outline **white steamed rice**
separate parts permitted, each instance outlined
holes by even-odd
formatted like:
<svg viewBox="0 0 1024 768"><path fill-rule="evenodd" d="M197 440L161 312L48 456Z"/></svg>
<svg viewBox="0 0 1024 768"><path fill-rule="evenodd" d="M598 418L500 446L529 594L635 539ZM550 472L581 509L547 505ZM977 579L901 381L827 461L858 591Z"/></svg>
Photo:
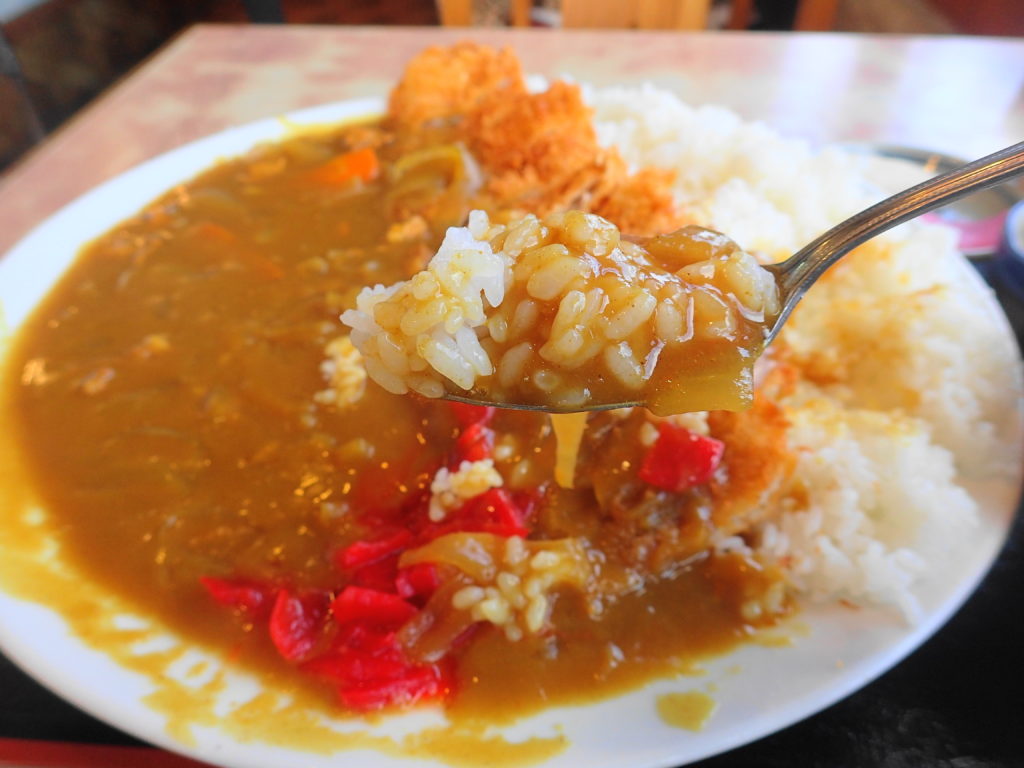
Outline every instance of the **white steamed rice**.
<svg viewBox="0 0 1024 768"><path fill-rule="evenodd" d="M915 222L894 230L864 252L848 257L829 279L812 289L782 337L801 361L817 361L833 374L827 386L804 383L786 405L793 424L788 440L799 456L797 476L806 490L807 506L761 527L758 547L767 557L788 565L794 587L811 599L838 599L895 606L911 619L919 612L914 583L951 553L977 518L977 505L960 484L962 475L993 468L999 457L999 420L1016 408L1018 366L1014 347L959 253L950 229ZM744 249L761 251L781 260L839 221L885 196L863 173L863 160L834 149L816 152L805 142L784 139L762 124L743 123L735 114L717 107L691 108L666 91L649 86L586 91L601 143L617 147L632 167L655 166L677 171L676 196L702 225L727 233Z"/></svg>

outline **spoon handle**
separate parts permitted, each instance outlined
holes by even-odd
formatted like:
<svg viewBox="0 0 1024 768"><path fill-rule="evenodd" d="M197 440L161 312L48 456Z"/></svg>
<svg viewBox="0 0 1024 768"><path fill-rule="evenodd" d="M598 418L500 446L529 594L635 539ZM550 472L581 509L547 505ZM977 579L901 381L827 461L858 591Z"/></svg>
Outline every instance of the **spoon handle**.
<svg viewBox="0 0 1024 768"><path fill-rule="evenodd" d="M783 309L770 334L773 338L802 295L829 267L848 252L876 235L919 215L983 188L998 184L1024 172L1024 142L1020 142L902 191L864 210L829 230L785 261L770 268L775 272L783 299Z"/></svg>

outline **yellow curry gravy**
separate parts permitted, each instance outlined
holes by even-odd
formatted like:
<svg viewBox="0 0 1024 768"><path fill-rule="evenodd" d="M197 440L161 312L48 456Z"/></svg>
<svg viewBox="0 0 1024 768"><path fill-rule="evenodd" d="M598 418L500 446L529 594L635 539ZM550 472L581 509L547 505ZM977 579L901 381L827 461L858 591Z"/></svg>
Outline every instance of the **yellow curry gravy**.
<svg viewBox="0 0 1024 768"><path fill-rule="evenodd" d="M325 711L344 716L325 687L293 670L273 652L265 635L212 601L199 585L201 575L236 576L299 587L337 588L340 574L331 564L332 552L367 533L354 519L369 506L392 508L428 486L457 429L445 404L389 394L370 383L358 404L340 409L316 405L312 395L326 386L320 369L325 344L343 332L337 317L363 285L400 281L420 267L449 224L476 202L449 187L451 174L426 164L412 188L447 196L445 206L430 209L425 230L413 238L388 235L404 204L389 172L396 159L387 135L374 126L359 125L297 137L227 162L172 190L88 246L15 337L4 370L3 411L31 493L48 514L48 529L60 542L63 560L88 581L122 597L135 611L164 623L190 642L218 650L277 685L313 693ZM480 631L458 658L458 688L448 707L454 719L507 720L556 703L589 701L692 666L695 660L724 651L751 633L736 598L770 577L747 561L697 556L611 601L595 619L580 595L564 594L554 610L555 633L511 643L499 632ZM551 483L555 442L545 415L501 411L492 426L515 440L515 455L497 462L510 487L546 489L534 536L545 537L548 526L585 531L596 507L593 489L564 490ZM310 172L331 158L366 142L376 143L383 171L372 184L324 185ZM13 526L20 510L5 508L4 527ZM61 611L66 603L56 591L47 597ZM71 619L80 630L86 616Z"/></svg>

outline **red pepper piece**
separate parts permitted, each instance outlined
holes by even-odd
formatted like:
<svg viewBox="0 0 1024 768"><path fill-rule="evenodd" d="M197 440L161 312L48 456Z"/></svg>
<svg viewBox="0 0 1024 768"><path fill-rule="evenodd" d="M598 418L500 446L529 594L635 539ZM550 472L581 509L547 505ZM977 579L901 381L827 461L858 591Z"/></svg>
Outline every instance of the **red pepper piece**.
<svg viewBox="0 0 1024 768"><path fill-rule="evenodd" d="M523 512L513 501L508 493L500 489L493 489L494 493L487 503L489 507L493 506L495 520L500 530L507 536L525 536L528 532L524 525Z"/></svg>
<svg viewBox="0 0 1024 768"><path fill-rule="evenodd" d="M339 696L348 707L360 711L369 711L391 706L406 706L422 700L444 696L450 689L448 665L422 665L409 662L398 645L394 632L382 633L363 622L342 627L335 639L334 650L302 664L303 671L334 682L337 686Z"/></svg>
<svg viewBox="0 0 1024 768"><path fill-rule="evenodd" d="M400 530L389 536L374 540L366 540L358 541L342 549L335 553L335 562L342 570L352 570L382 559L402 551L411 543L412 535L408 530Z"/></svg>
<svg viewBox="0 0 1024 768"><path fill-rule="evenodd" d="M357 586L349 585L333 600L331 610L336 620L341 623L364 621L377 625L396 626L403 624L417 612L416 608L397 595Z"/></svg>
<svg viewBox="0 0 1024 768"><path fill-rule="evenodd" d="M397 553L360 567L353 572L353 583L359 586L383 592L394 592L398 560L399 555Z"/></svg>
<svg viewBox="0 0 1024 768"><path fill-rule="evenodd" d="M489 532L504 536L524 536L529 532L524 523L524 514L514 503L509 493L502 488L493 488L467 501L453 517L453 521L461 530Z"/></svg>
<svg viewBox="0 0 1024 768"><path fill-rule="evenodd" d="M541 495L537 489L511 492L510 495L511 502L518 512L519 520L524 524L532 519L536 508L540 501Z"/></svg>
<svg viewBox="0 0 1024 768"><path fill-rule="evenodd" d="M495 435L494 431L480 423L466 426L456 440L453 459L453 468L457 468L463 461L476 461L492 457Z"/></svg>
<svg viewBox="0 0 1024 768"><path fill-rule="evenodd" d="M357 711L371 711L390 706L407 706L420 701L445 695L449 688L436 667L429 666L413 667L401 679L339 687L340 698L346 706Z"/></svg>
<svg viewBox="0 0 1024 768"><path fill-rule="evenodd" d="M638 474L641 479L653 486L676 493L708 482L719 465L724 451L724 443L716 439L699 435L679 426L664 422L659 425L659 435L653 446L648 450Z"/></svg>
<svg viewBox="0 0 1024 768"><path fill-rule="evenodd" d="M465 429L475 424L481 424L485 425L490 422L496 412L496 408L492 406L482 406L456 402L448 402L447 404L455 418L463 429Z"/></svg>
<svg viewBox="0 0 1024 768"><path fill-rule="evenodd" d="M319 592L295 592L282 588L278 593L271 612L269 626L270 637L281 656L287 660L294 661L307 655L317 643L327 613L327 594Z"/></svg>
<svg viewBox="0 0 1024 768"><path fill-rule="evenodd" d="M383 656L357 651L350 651L318 657L301 665L304 671L336 682L348 686L354 683L377 682L397 679L408 672L409 664L401 659L400 654L396 651Z"/></svg>
<svg viewBox="0 0 1024 768"><path fill-rule="evenodd" d="M465 502L462 507L450 514L446 520L441 523L426 523L418 536L421 541L429 541L444 535L457 532L484 532L507 537L528 535L529 529L526 524L528 509L521 508L506 490L500 488L489 490Z"/></svg>
<svg viewBox="0 0 1024 768"><path fill-rule="evenodd" d="M265 615L269 612L275 593L275 588L270 586L244 580L230 580L204 576L198 580L214 600L224 606L243 610L253 615Z"/></svg>
<svg viewBox="0 0 1024 768"><path fill-rule="evenodd" d="M378 655L391 652L396 648L396 633L392 631L381 631L364 623L354 623L341 628L334 640L333 647L337 653L341 653L348 649L352 649Z"/></svg>
<svg viewBox="0 0 1024 768"><path fill-rule="evenodd" d="M395 578L395 587L398 595L406 599L417 597L429 597L440 585L440 577L436 566L431 563L418 563L399 570Z"/></svg>

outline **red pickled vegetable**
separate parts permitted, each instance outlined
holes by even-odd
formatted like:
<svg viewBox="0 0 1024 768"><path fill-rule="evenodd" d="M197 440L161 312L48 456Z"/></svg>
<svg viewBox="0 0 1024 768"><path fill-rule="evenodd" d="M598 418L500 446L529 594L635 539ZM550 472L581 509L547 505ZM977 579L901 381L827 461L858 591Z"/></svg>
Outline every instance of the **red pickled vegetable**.
<svg viewBox="0 0 1024 768"><path fill-rule="evenodd" d="M487 425L495 415L496 408L492 406L484 406L462 403L452 401L447 404L458 423L464 429L476 424Z"/></svg>
<svg viewBox="0 0 1024 768"><path fill-rule="evenodd" d="M365 540L356 542L338 551L335 555L335 563L344 570L352 570L364 565L377 561L402 551L411 543L412 535L408 530L400 530L387 537L371 541Z"/></svg>
<svg viewBox="0 0 1024 768"><path fill-rule="evenodd" d="M302 670L344 684L363 682L390 680L400 677L408 671L409 665L399 658L400 654L396 651L385 654L376 654L353 650L346 650L340 653L323 655L303 664Z"/></svg>
<svg viewBox="0 0 1024 768"><path fill-rule="evenodd" d="M435 591L440 585L440 576L436 566L431 563L418 563L399 570L395 579L395 587L398 595L406 599L417 597L427 597Z"/></svg>
<svg viewBox="0 0 1024 768"><path fill-rule="evenodd" d="M397 552L384 559L373 562L356 569L353 574L353 583L359 586L383 592L394 592L399 554Z"/></svg>
<svg viewBox="0 0 1024 768"><path fill-rule="evenodd" d="M453 459L453 465L455 469L464 461L476 461L492 457L495 436L494 431L479 422L464 428L456 440Z"/></svg>
<svg viewBox="0 0 1024 768"><path fill-rule="evenodd" d="M373 589L350 585L337 596L331 604L331 611L337 621L341 623L365 621L380 626L399 626L411 618L418 611L415 607L397 595Z"/></svg>
<svg viewBox="0 0 1024 768"><path fill-rule="evenodd" d="M340 687L339 694L344 704L350 708L361 711L370 711L390 706L407 706L423 700L442 696L449 690L438 668L430 666L413 667L398 679Z"/></svg>
<svg viewBox="0 0 1024 768"><path fill-rule="evenodd" d="M409 661L399 645L395 632L382 632L363 622L346 625L338 632L330 652L304 663L301 668L306 672L333 682L337 687L339 696L348 708L367 712L389 706L406 706L422 700L443 696L451 688L444 669L437 665L419 664Z"/></svg>
<svg viewBox="0 0 1024 768"><path fill-rule="evenodd" d="M420 533L419 540L424 543L450 533L467 532L483 532L507 537L528 535L529 531L526 523L529 506L520 506L504 488L493 488L466 501L463 506L448 515L446 519L439 523L428 523Z"/></svg>
<svg viewBox="0 0 1024 768"><path fill-rule="evenodd" d="M353 623L340 628L334 640L334 648L359 650L378 654L396 649L396 632L389 630L384 631L364 623Z"/></svg>
<svg viewBox="0 0 1024 768"><path fill-rule="evenodd" d="M540 500L541 496L539 489L533 489L529 490L522 490L511 492L509 497L517 512L518 520L524 524L532 518L535 509Z"/></svg>
<svg viewBox="0 0 1024 768"><path fill-rule="evenodd" d="M452 518L462 531L479 531L493 533L504 536L527 536L528 530L525 525L525 516L522 510L514 503L510 494L502 488L493 488L467 501Z"/></svg>
<svg viewBox="0 0 1024 768"><path fill-rule="evenodd" d="M269 612L275 593L275 588L267 585L245 580L230 580L204 576L198 580L214 600L222 605L232 608L240 609L254 615L265 614Z"/></svg>
<svg viewBox="0 0 1024 768"><path fill-rule="evenodd" d="M719 465L724 451L724 443L713 438L703 436L667 422L659 424L658 438L647 452L638 474L642 480L656 487L673 492L679 492L708 482Z"/></svg>
<svg viewBox="0 0 1024 768"><path fill-rule="evenodd" d="M296 592L285 589L279 589L270 617L269 628L270 637L281 656L287 660L292 661L302 658L311 652L318 641L327 613L327 594L320 592Z"/></svg>

